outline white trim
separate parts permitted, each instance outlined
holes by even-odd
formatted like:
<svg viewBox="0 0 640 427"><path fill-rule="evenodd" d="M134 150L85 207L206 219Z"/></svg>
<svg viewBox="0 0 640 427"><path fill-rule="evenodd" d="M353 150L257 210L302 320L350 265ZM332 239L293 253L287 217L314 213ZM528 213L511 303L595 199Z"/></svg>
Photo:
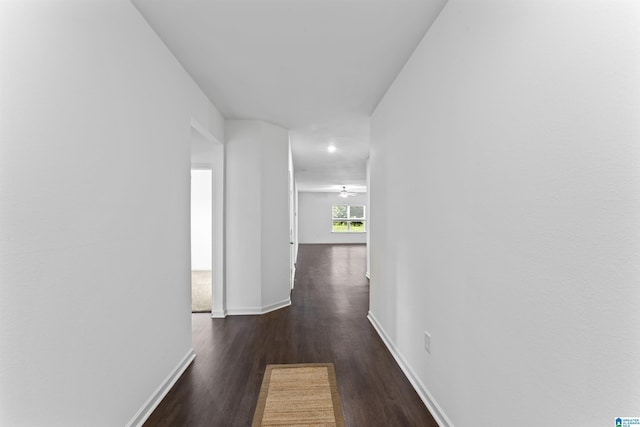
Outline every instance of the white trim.
<svg viewBox="0 0 640 427"><path fill-rule="evenodd" d="M262 308L262 313L260 314L265 314L269 312L277 310L291 305L291 301L290 297L282 301L269 305Z"/></svg>
<svg viewBox="0 0 640 427"><path fill-rule="evenodd" d="M427 388L420 380L405 361L382 327L377 321L373 313L369 311L367 317L374 328L380 337L419 396L437 423L441 427L454 427L453 423L446 415Z"/></svg>
<svg viewBox="0 0 640 427"><path fill-rule="evenodd" d="M370 274L368 271L365 273L365 277L370 280Z"/></svg>
<svg viewBox="0 0 640 427"><path fill-rule="evenodd" d="M227 315L231 316L242 315L259 315L263 314L261 308L249 307L241 307L237 308L227 308Z"/></svg>
<svg viewBox="0 0 640 427"><path fill-rule="evenodd" d="M192 117L190 121L190 126L196 130L199 133L207 140L210 142L216 142L221 143L217 139L202 125L195 119Z"/></svg>
<svg viewBox="0 0 640 427"><path fill-rule="evenodd" d="M231 308L227 308L227 315L260 315L268 313L291 305L291 300L289 297L288 299L263 307L247 307Z"/></svg>
<svg viewBox="0 0 640 427"><path fill-rule="evenodd" d="M130 427L134 426L138 427L143 425L144 423L166 395L196 357L196 356L192 347L186 354L176 367L166 378L142 406L126 425L126 427Z"/></svg>
<svg viewBox="0 0 640 427"><path fill-rule="evenodd" d="M213 166L212 163L192 163L191 166L191 170L213 170Z"/></svg>
<svg viewBox="0 0 640 427"><path fill-rule="evenodd" d="M214 318L224 318L226 317L228 313L224 310L213 310L211 314L211 317Z"/></svg>

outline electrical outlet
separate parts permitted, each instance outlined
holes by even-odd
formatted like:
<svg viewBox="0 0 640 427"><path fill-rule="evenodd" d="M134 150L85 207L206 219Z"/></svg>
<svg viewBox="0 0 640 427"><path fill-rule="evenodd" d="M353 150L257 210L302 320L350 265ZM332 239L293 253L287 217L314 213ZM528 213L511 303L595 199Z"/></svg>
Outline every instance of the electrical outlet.
<svg viewBox="0 0 640 427"><path fill-rule="evenodd" d="M431 336L426 330L424 333L424 347L426 352L430 354L431 352Z"/></svg>

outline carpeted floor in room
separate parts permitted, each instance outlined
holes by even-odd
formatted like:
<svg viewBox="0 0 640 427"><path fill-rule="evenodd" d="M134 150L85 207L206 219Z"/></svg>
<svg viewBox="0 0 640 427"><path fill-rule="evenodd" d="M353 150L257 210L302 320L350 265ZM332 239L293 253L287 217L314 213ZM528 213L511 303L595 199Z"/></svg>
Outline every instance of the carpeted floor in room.
<svg viewBox="0 0 640 427"><path fill-rule="evenodd" d="M192 271L191 275L192 291L192 312L196 313L205 312L211 312L212 306L212 271L208 270L209 271Z"/></svg>

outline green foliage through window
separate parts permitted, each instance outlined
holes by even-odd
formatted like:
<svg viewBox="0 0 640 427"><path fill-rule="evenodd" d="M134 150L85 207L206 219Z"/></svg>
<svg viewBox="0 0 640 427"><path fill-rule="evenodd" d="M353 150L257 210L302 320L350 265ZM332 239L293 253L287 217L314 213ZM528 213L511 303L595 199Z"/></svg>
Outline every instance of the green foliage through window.
<svg viewBox="0 0 640 427"><path fill-rule="evenodd" d="M333 218L347 218L348 216L348 206L344 205L334 205L333 208Z"/></svg>
<svg viewBox="0 0 640 427"><path fill-rule="evenodd" d="M365 206L361 205L333 205L332 210L332 232L365 232Z"/></svg>

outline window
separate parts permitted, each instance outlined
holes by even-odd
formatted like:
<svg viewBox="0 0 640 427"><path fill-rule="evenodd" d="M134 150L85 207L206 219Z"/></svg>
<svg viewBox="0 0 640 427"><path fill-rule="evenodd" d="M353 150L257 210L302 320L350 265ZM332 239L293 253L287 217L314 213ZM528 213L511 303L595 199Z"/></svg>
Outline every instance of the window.
<svg viewBox="0 0 640 427"><path fill-rule="evenodd" d="M361 205L333 205L332 210L332 232L365 232L365 206Z"/></svg>

